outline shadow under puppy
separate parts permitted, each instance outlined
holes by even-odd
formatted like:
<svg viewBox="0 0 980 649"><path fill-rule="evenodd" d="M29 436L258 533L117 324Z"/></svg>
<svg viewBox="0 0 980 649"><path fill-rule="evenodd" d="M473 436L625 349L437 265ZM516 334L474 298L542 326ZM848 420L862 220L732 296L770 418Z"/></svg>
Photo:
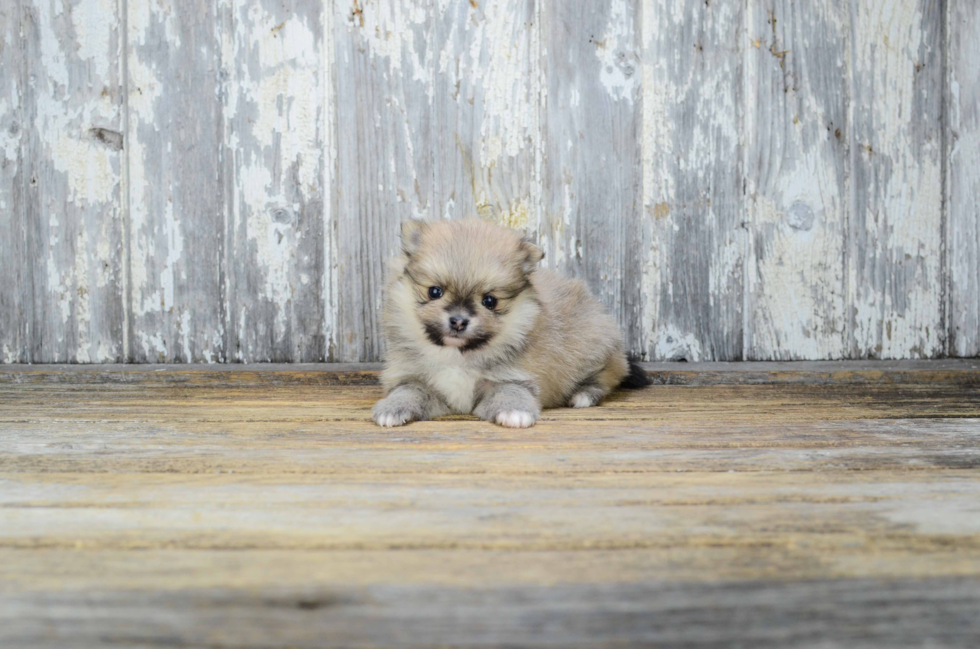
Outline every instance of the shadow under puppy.
<svg viewBox="0 0 980 649"><path fill-rule="evenodd" d="M544 252L511 230L477 219L426 222L409 220L402 224L402 255L393 262L384 313L384 327L387 349L382 381L386 396L375 405L372 418L381 426L397 426L450 413L472 413L485 420L509 427L529 427L539 418L541 408L594 406L615 387L639 388L649 383L643 369L627 360L619 328L583 282L536 268Z"/></svg>

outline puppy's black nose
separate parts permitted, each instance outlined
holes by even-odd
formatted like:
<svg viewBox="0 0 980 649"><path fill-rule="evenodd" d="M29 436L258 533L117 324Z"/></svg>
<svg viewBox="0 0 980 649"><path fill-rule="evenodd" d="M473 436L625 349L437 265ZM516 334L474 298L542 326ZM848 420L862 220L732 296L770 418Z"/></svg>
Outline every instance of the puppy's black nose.
<svg viewBox="0 0 980 649"><path fill-rule="evenodd" d="M467 328L469 320L467 318L460 316L453 316L449 318L449 323L451 328L456 331L461 332Z"/></svg>

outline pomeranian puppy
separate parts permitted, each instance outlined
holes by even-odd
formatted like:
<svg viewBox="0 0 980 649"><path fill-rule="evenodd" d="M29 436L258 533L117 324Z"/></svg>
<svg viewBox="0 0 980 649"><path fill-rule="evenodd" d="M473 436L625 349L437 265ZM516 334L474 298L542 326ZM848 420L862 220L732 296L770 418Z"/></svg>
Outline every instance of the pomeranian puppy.
<svg viewBox="0 0 980 649"><path fill-rule="evenodd" d="M373 421L384 427L397 426L450 413L469 413L503 426L523 428L534 424L543 408L595 406L615 387L639 388L649 383L641 367L628 361L619 329L584 283L536 267L544 252L514 231L477 219L426 222L406 220L402 226L402 255L393 262L384 313L384 327L387 349L382 381L386 396L373 408Z"/></svg>

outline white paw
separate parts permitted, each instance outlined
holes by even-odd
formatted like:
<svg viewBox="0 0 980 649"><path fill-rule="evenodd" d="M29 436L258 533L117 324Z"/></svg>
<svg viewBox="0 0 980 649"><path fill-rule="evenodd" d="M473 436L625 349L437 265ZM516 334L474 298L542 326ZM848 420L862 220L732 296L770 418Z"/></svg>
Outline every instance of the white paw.
<svg viewBox="0 0 980 649"><path fill-rule="evenodd" d="M410 416L405 413L380 413L374 415L374 420L379 426L386 427L392 427L404 425L410 420Z"/></svg>
<svg viewBox="0 0 980 649"><path fill-rule="evenodd" d="M534 424L535 419L532 413L524 411L518 411L506 411L498 413L495 419L496 423L502 426L514 428L527 428Z"/></svg>
<svg viewBox="0 0 980 649"><path fill-rule="evenodd" d="M571 407L576 408L584 408L591 407L593 404L592 398L589 394L582 392L574 394L570 402Z"/></svg>

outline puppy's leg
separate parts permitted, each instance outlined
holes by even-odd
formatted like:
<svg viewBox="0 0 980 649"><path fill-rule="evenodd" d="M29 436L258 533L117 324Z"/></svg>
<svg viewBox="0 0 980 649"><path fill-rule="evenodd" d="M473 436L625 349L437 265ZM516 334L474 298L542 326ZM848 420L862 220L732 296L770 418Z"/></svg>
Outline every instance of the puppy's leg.
<svg viewBox="0 0 980 649"><path fill-rule="evenodd" d="M598 405L604 397L617 387L629 371L629 367L623 354L618 352L611 355L602 369L578 385L572 392L568 405L574 408L584 408Z"/></svg>
<svg viewBox="0 0 980 649"><path fill-rule="evenodd" d="M506 427L525 428L534 424L540 415L540 406L535 387L527 382L495 382L483 381L477 387L477 404L472 413L484 420L493 422Z"/></svg>
<svg viewBox="0 0 980 649"><path fill-rule="evenodd" d="M447 413L446 405L430 389L419 383L406 383L396 387L385 397L376 404L373 410L373 420L379 425L385 427L401 426L411 421L426 420Z"/></svg>
<svg viewBox="0 0 980 649"><path fill-rule="evenodd" d="M580 384L573 393L569 400L569 406L573 408L585 408L597 405L605 397L606 391L594 384Z"/></svg>

